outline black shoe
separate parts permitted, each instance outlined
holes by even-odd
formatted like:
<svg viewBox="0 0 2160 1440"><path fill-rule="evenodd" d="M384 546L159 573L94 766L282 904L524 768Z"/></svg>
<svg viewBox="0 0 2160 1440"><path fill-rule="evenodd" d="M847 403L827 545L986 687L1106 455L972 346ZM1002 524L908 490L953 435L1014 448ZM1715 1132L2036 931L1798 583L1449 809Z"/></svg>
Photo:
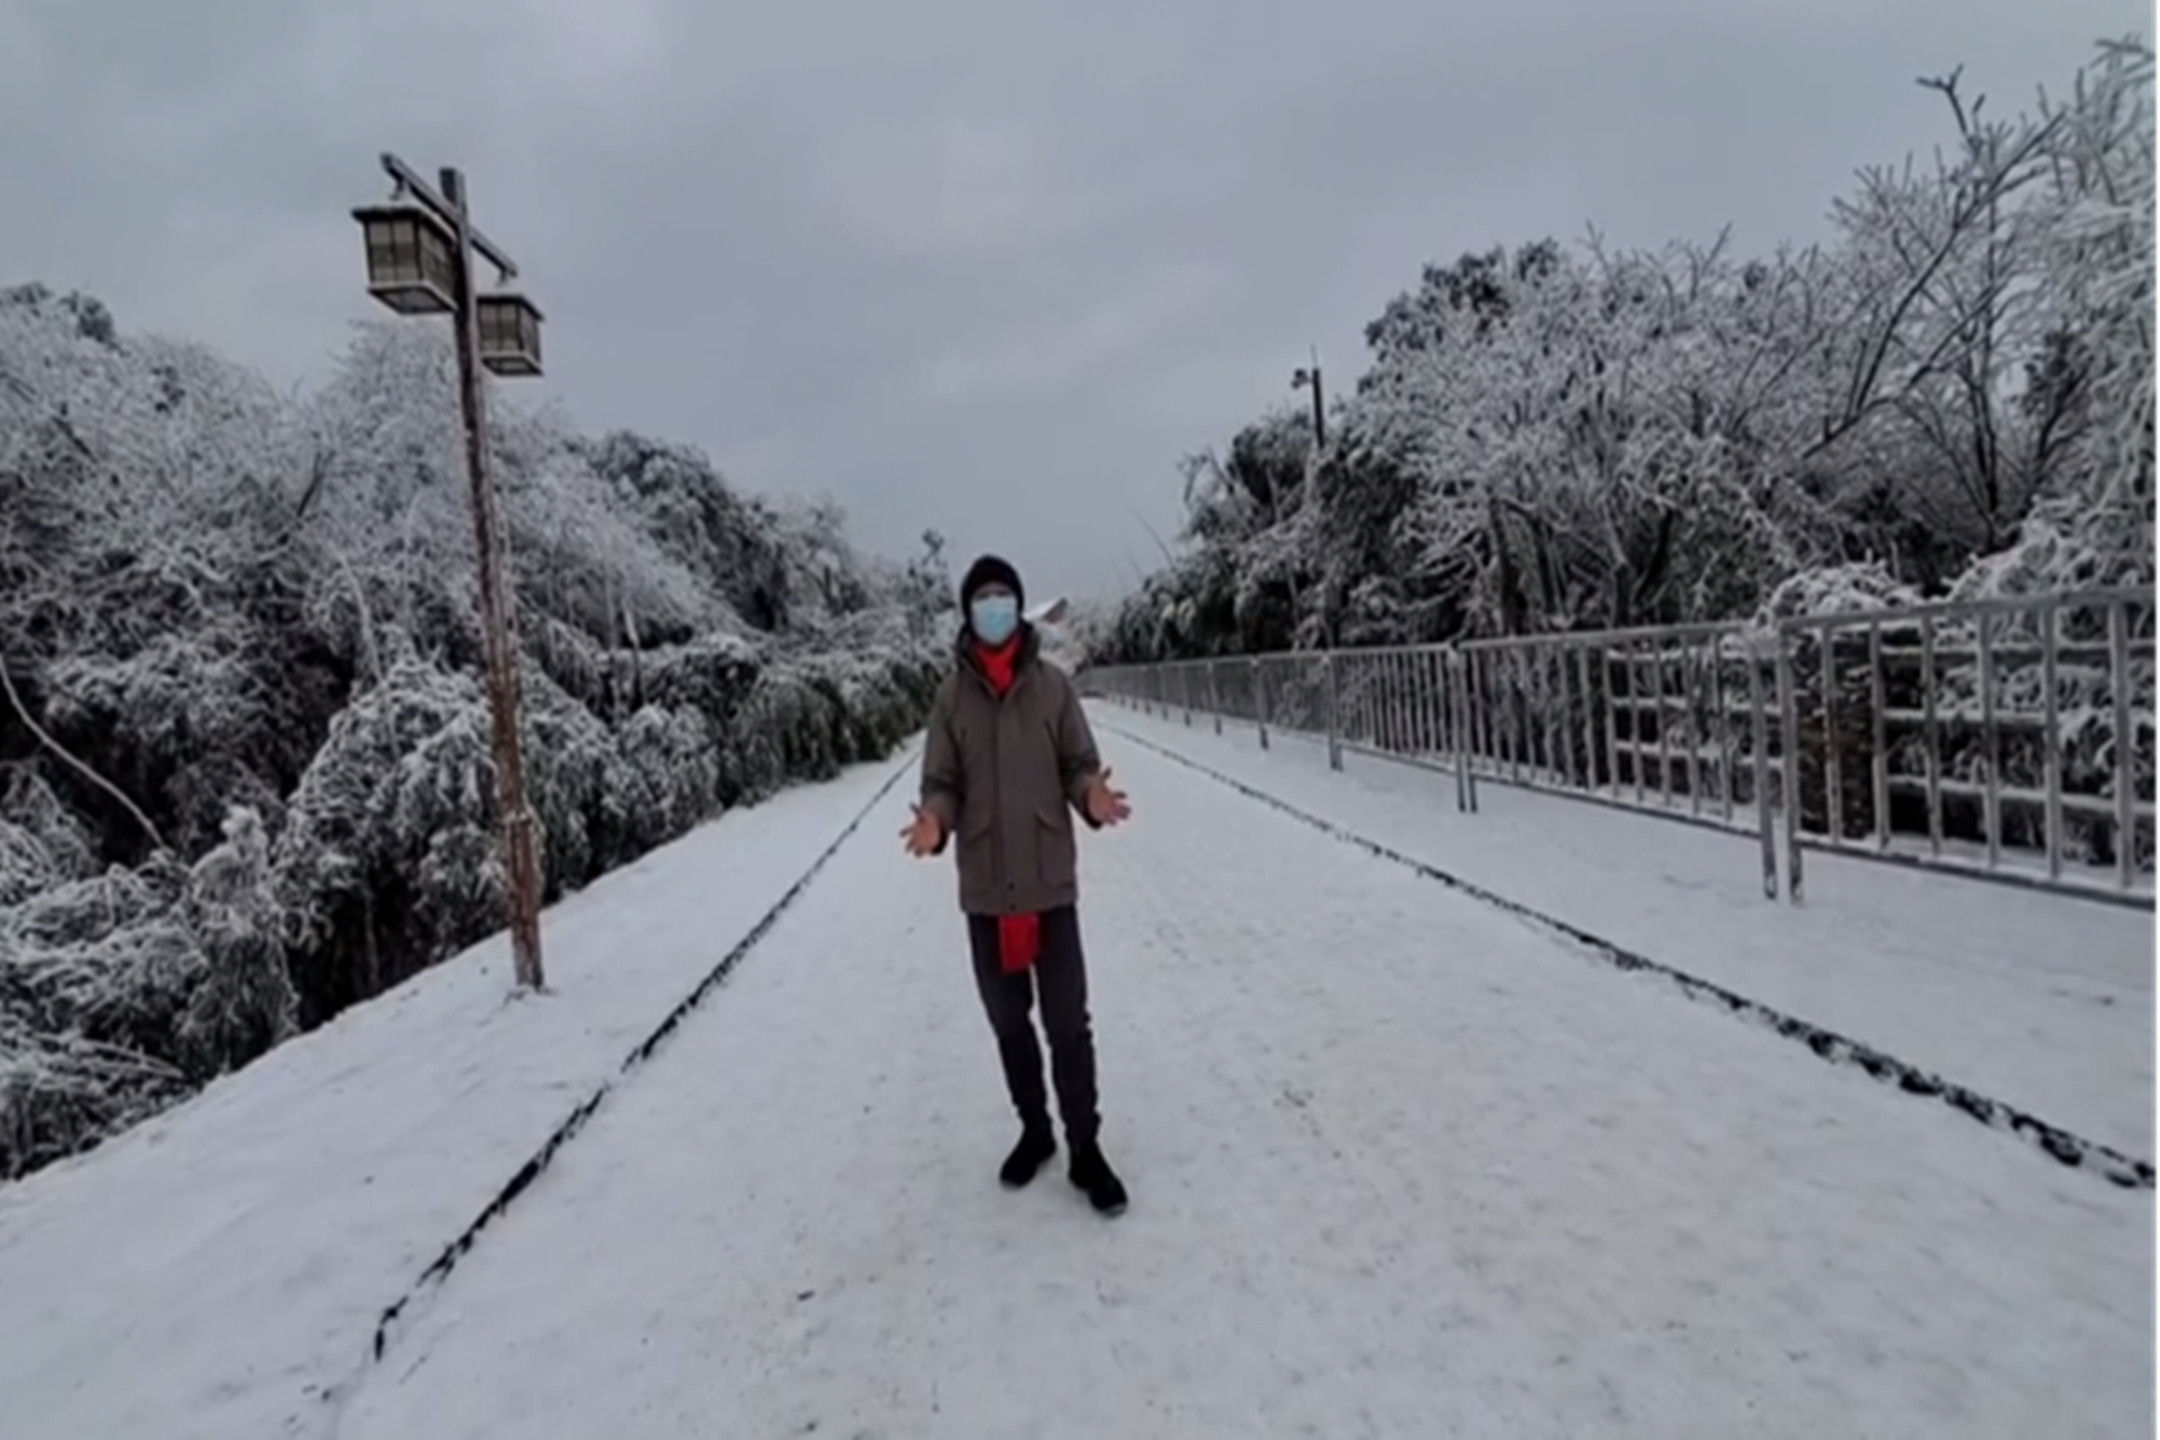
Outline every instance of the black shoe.
<svg viewBox="0 0 2160 1440"><path fill-rule="evenodd" d="M1070 1164L1069 1177L1073 1185L1085 1193L1094 1209L1105 1216L1116 1216L1124 1213L1129 1202L1125 1187L1109 1165L1098 1145L1091 1144L1074 1150Z"/></svg>
<svg viewBox="0 0 2160 1440"><path fill-rule="evenodd" d="M1019 1189L1030 1183L1045 1164L1053 1158L1057 1149L1056 1141L1048 1131L1027 1130L1002 1165L999 1173L1001 1184L1009 1189Z"/></svg>

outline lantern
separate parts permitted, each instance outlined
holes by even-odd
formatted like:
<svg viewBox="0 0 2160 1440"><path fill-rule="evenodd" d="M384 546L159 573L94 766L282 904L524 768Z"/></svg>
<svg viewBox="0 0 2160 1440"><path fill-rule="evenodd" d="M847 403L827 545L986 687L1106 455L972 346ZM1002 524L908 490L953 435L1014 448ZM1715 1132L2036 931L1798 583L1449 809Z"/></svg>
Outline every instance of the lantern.
<svg viewBox="0 0 2160 1440"><path fill-rule="evenodd" d="M410 316L453 311L457 284L456 237L436 215L419 205L395 201L354 210L354 218L362 224L365 241L369 291L390 309Z"/></svg>
<svg viewBox="0 0 2160 1440"><path fill-rule="evenodd" d="M533 377L542 374L540 337L541 313L525 296L507 291L478 297L479 359L489 371L500 376Z"/></svg>

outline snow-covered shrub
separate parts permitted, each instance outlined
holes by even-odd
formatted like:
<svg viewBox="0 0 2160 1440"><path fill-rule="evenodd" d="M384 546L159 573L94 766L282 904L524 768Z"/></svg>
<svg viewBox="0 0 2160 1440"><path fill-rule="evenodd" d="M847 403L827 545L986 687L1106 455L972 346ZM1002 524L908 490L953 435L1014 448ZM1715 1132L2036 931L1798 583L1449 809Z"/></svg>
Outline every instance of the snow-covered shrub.
<svg viewBox="0 0 2160 1440"><path fill-rule="evenodd" d="M616 432L597 440L580 442L580 451L603 486L625 503L645 536L690 569L730 613L761 632L782 631L796 622L794 595L802 556L791 554L780 516L762 502L739 495L697 449L624 432Z"/></svg>
<svg viewBox="0 0 2160 1440"><path fill-rule="evenodd" d="M757 682L763 660L760 646L732 633L716 632L699 636L691 642L640 657L638 679L640 703L657 704L671 710L697 712L719 735L732 733L738 711Z"/></svg>
<svg viewBox="0 0 2160 1440"><path fill-rule="evenodd" d="M721 801L721 746L709 723L699 713L648 705L634 714L616 734L620 759L607 800L621 856L635 856L677 837L718 811Z"/></svg>
<svg viewBox="0 0 2160 1440"><path fill-rule="evenodd" d="M184 872L167 863L75 881L0 912L0 1176L20 1173L156 1110L216 1074L245 1063L294 1033L295 998L286 969L279 908L269 883L268 844L258 815L238 808L228 818L225 841Z"/></svg>
<svg viewBox="0 0 2160 1440"><path fill-rule="evenodd" d="M881 758L922 727L928 707L947 662L943 654L929 647L913 646L883 651L875 656L843 655L834 663L846 730L845 759L851 763Z"/></svg>
<svg viewBox="0 0 2160 1440"><path fill-rule="evenodd" d="M722 791L731 804L751 804L774 793L791 774L828 777L839 769L835 739L838 703L828 681L800 662L784 661L763 669L740 708L724 752Z"/></svg>
<svg viewBox="0 0 2160 1440"><path fill-rule="evenodd" d="M102 774L132 795L162 801L175 781L194 802L216 808L174 816L170 805L156 805L177 821L170 841L188 848L214 837L223 801L188 783L186 771L244 753L253 731L251 668L235 646L207 644L194 632L160 635L134 654L82 653L57 659L43 670L47 725L71 750L90 758Z"/></svg>
<svg viewBox="0 0 2160 1440"><path fill-rule="evenodd" d="M1773 587L1756 610L1751 623L1760 630L1786 620L1848 616L1920 603L1922 598L1914 588L1896 579L1879 559L1807 570L1793 575Z"/></svg>
<svg viewBox="0 0 2160 1440"><path fill-rule="evenodd" d="M173 911L185 888L186 872L161 861L132 871L116 867L100 875L58 886L0 914L0 952L12 971L8 987L21 1006L51 1029L81 1032L96 1041L151 1053L168 1045L187 1003L194 959L191 938Z"/></svg>
<svg viewBox="0 0 2160 1440"><path fill-rule="evenodd" d="M102 1045L71 1032L54 1030L29 1022L0 1002L0 1179L12 1179L80 1150L155 1113L188 1094L193 1082L177 1068L120 1048Z"/></svg>
<svg viewBox="0 0 2160 1440"><path fill-rule="evenodd" d="M26 767L13 767L0 776L0 908L16 905L43 891L97 873L95 838L38 773Z"/></svg>
<svg viewBox="0 0 2160 1440"><path fill-rule="evenodd" d="M476 679L411 660L395 667L332 722L328 738L290 800L286 827L275 846L275 878L287 917L295 978L307 1020L317 1020L355 999L371 995L490 930L500 915L505 882L486 823L492 802L486 707Z"/></svg>
<svg viewBox="0 0 2160 1440"><path fill-rule="evenodd" d="M65 883L0 912L0 1175L15 1175L93 1142L112 1125L129 1123L183 1092L194 1079L171 1056L200 971L200 952L175 911L187 877L171 865L155 865L142 872L121 870Z"/></svg>
<svg viewBox="0 0 2160 1440"><path fill-rule="evenodd" d="M1981 557L1956 578L1949 597L1955 600L1974 600L2031 596L2150 582L2150 576L2123 572L2123 547L2112 538L2104 540L2089 526L2066 523L2065 516L2044 511L2026 518L2014 543L1994 554Z"/></svg>
<svg viewBox="0 0 2160 1440"><path fill-rule="evenodd" d="M877 757L920 728L944 662L922 646L857 655L816 654L786 657L764 668L741 707L724 750L721 790L730 803L750 803L791 780L830 778L846 765Z"/></svg>
<svg viewBox="0 0 2160 1440"><path fill-rule="evenodd" d="M522 746L528 802L540 824L542 869L549 898L581 887L596 875L627 857L615 846L616 820L610 796L621 783L621 758L616 739L596 717L542 674L529 672L523 677ZM490 802L484 819L492 827L495 808ZM491 786L494 772L491 755L488 768Z"/></svg>
<svg viewBox="0 0 2160 1440"><path fill-rule="evenodd" d="M200 957L200 969L176 1034L189 1071L212 1075L245 1063L290 1037L297 1030L298 1000L286 962L283 916L273 885L269 841L259 814L238 806L226 817L223 842L193 865L182 901L182 912Z"/></svg>

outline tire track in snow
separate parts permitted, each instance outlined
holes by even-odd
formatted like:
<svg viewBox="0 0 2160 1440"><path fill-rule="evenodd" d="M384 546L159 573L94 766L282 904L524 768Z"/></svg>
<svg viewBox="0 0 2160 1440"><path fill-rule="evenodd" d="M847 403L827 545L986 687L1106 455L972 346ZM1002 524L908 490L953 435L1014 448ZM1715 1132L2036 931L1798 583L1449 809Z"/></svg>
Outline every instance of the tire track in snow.
<svg viewBox="0 0 2160 1440"><path fill-rule="evenodd" d="M1097 727L1141 748L1187 768L1340 841L1390 861L1558 935L1619 970L1654 975L1672 984L1691 1000L1717 1006L1805 1047L1830 1064L1852 1067L1907 1094L1933 1098L1989 1128L2011 1133L2067 1167L2097 1172L2119 1188L2155 1190L2155 1165L2040 1119L2030 1113L1914 1065L1874 1047L1752 999L1505 896L1294 805L1251 784L1115 724Z"/></svg>
<svg viewBox="0 0 2160 1440"><path fill-rule="evenodd" d="M778 921L802 896L837 853L916 765L916 753L912 749L860 810L765 913L627 1056L614 1074L604 1080L561 1120L537 1150L511 1175L473 1220L395 1300L381 1310L366 1360L346 1383L325 1390L324 1400L341 1412L354 1384L382 1360L416 1302L440 1288L485 1231L531 1187L622 1083L644 1065L770 932Z"/></svg>

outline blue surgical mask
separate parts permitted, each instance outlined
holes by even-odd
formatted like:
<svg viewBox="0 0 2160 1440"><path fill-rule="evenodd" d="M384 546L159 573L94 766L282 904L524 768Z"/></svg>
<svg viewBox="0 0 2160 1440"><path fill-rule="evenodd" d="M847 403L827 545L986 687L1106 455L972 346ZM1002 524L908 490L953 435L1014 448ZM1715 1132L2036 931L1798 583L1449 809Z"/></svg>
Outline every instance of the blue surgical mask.
<svg viewBox="0 0 2160 1440"><path fill-rule="evenodd" d="M1019 625L1019 608L1017 598L1008 594L979 596L970 605L970 622L972 630L981 641L993 647L1002 646L1013 636Z"/></svg>

